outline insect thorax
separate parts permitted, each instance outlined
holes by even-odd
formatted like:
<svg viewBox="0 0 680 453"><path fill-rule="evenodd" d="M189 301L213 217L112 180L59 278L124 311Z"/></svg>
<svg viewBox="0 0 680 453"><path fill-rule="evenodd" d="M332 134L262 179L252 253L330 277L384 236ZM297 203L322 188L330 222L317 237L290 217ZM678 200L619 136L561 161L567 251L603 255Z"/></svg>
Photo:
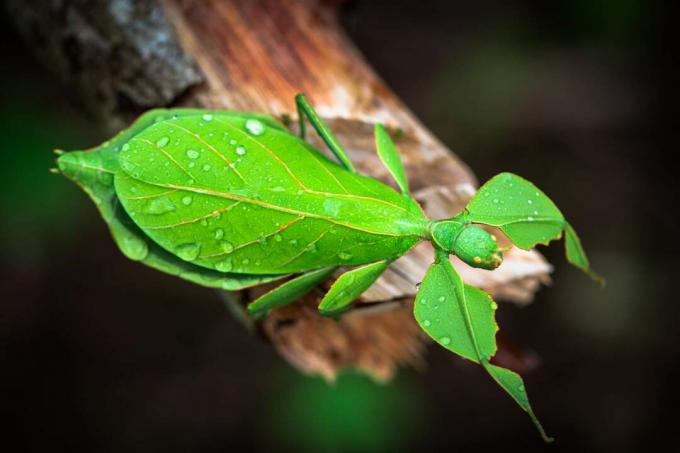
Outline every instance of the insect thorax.
<svg viewBox="0 0 680 453"><path fill-rule="evenodd" d="M449 253L454 254L471 266L491 270L499 266L502 261L502 254L498 247L495 236L479 226L466 224L453 220L441 220L433 223L431 228L432 240L439 247Z"/></svg>

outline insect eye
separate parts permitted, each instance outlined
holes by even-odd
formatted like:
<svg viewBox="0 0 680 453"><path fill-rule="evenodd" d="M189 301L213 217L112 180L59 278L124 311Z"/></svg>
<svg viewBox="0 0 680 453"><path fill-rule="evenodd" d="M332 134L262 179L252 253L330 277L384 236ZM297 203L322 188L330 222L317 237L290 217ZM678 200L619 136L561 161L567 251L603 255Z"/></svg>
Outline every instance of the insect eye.
<svg viewBox="0 0 680 453"><path fill-rule="evenodd" d="M490 270L494 269L500 265L502 261L502 253L499 251L495 236L494 236L484 229L474 225L471 225L464 228L457 236L453 245L453 252L462 260L471 266Z"/></svg>

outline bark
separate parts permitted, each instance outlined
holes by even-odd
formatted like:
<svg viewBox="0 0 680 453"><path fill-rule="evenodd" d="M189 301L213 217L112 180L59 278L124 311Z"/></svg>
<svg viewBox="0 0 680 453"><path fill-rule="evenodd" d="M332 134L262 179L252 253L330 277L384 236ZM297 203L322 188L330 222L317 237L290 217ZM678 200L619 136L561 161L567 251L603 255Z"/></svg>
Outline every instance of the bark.
<svg viewBox="0 0 680 453"><path fill-rule="evenodd" d="M398 145L415 195L431 217L440 218L457 214L474 192L477 182L468 167L427 130L375 73L339 27L337 3L314 0L142 0L121 0L9 1L11 16L32 46L86 103L115 130L140 112L151 107L181 105L269 113L290 125L296 116L294 95L304 91L346 148L359 170L391 184L387 173L374 152L373 124L379 121L400 134ZM294 305L275 310L257 326L286 359L302 370L332 379L341 367L359 367L379 379L390 379L398 364L420 364L425 341L410 312L417 285L432 260L431 246L422 243L410 254L396 261L381 279L361 297L356 309L336 321L321 317L315 309L322 291L315 292ZM454 261L465 281L491 292L496 298L527 304L542 281L546 282L551 268L538 253L514 249L507 254L504 264L494 272L473 269ZM224 295L236 309L265 289L258 288L244 293ZM310 137L317 147L323 148L317 137Z"/></svg>

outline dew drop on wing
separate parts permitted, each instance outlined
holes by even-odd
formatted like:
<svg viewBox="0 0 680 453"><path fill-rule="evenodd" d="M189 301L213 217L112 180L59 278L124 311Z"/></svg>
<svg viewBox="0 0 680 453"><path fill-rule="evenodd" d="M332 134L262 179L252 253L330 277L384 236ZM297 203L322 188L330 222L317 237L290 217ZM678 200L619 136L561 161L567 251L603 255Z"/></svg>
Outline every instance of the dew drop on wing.
<svg viewBox="0 0 680 453"><path fill-rule="evenodd" d="M156 198L150 201L147 205L145 209L146 213L155 215L159 215L174 211L176 208L172 201L166 196L161 196L163 197Z"/></svg>
<svg viewBox="0 0 680 453"><path fill-rule="evenodd" d="M263 123L256 119L248 119L245 124L246 129L251 135L258 136L263 134L265 130L265 127Z"/></svg>
<svg viewBox="0 0 680 453"><path fill-rule="evenodd" d="M225 259L220 261L215 264L215 269L221 272L227 272L231 271L233 267L231 258L227 258Z"/></svg>
<svg viewBox="0 0 680 453"><path fill-rule="evenodd" d="M222 241L220 244L222 251L226 254L233 252L234 248L233 244L228 241Z"/></svg>
<svg viewBox="0 0 680 453"><path fill-rule="evenodd" d="M189 205L191 204L193 200L192 196L188 195L187 195L183 197L182 198L181 200L183 204L188 206Z"/></svg>
<svg viewBox="0 0 680 453"><path fill-rule="evenodd" d="M450 344L451 340L450 337L448 337L444 336L446 337L441 337L439 341L440 341L441 344L445 345L445 346Z"/></svg>
<svg viewBox="0 0 680 453"><path fill-rule="evenodd" d="M246 153L246 149L242 146L240 146L236 148L236 153L240 156L244 156Z"/></svg>
<svg viewBox="0 0 680 453"><path fill-rule="evenodd" d="M339 255L338 255L341 260L347 260L351 259L353 255L351 253L347 252L340 252Z"/></svg>
<svg viewBox="0 0 680 453"><path fill-rule="evenodd" d="M425 320L424 319L423 324L425 327L429 327L431 325L431 321L429 320Z"/></svg>
<svg viewBox="0 0 680 453"><path fill-rule="evenodd" d="M200 253L201 248L199 244L195 243L187 243L177 247L176 252L177 256L186 261L193 261L197 258Z"/></svg>
<svg viewBox="0 0 680 453"><path fill-rule="evenodd" d="M123 253L130 259L136 261L140 261L144 259L148 256L148 244L142 239L135 235L131 234L125 234L122 239L120 245L123 250Z"/></svg>
<svg viewBox="0 0 680 453"><path fill-rule="evenodd" d="M169 142L169 138L166 136L162 137L156 142L156 144L157 146L161 148L165 147Z"/></svg>
<svg viewBox="0 0 680 453"><path fill-rule="evenodd" d="M201 117L206 121L212 121L214 115L206 113Z"/></svg>
<svg viewBox="0 0 680 453"><path fill-rule="evenodd" d="M198 158L200 154L199 151L192 149L188 149L186 152L187 157L191 159L196 159Z"/></svg>
<svg viewBox="0 0 680 453"><path fill-rule="evenodd" d="M218 228L214 231L214 235L215 239L219 240L223 238L224 236L224 230L220 228Z"/></svg>
<svg viewBox="0 0 680 453"><path fill-rule="evenodd" d="M113 176L111 173L102 171L98 171L97 174L97 178L100 183L105 186L111 186L113 182Z"/></svg>

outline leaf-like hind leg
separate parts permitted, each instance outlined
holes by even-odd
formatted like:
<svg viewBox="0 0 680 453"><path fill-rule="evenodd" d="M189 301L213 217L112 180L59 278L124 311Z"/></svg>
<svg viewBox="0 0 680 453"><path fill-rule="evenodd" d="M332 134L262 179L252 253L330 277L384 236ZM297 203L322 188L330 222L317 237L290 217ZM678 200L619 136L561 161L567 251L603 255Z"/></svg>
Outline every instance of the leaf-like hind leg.
<svg viewBox="0 0 680 453"><path fill-rule="evenodd" d="M320 313L325 316L334 316L339 314L348 309L354 301L376 281L388 267L391 261L386 260L382 260L354 269L343 274L336 280L322 300L319 306Z"/></svg>
<svg viewBox="0 0 680 453"><path fill-rule="evenodd" d="M293 302L307 293L319 284L330 277L336 269L335 267L328 267L308 272L288 281L268 292L249 304L247 308L249 313L257 318L263 316L271 309L283 306Z"/></svg>
<svg viewBox="0 0 680 453"><path fill-rule="evenodd" d="M306 135L305 116L307 117L314 128L342 165L350 172L356 173L356 170L345 150L344 150L335 136L325 123L321 119L305 95L301 93L297 95L295 99L298 111L298 116L300 136L304 140Z"/></svg>

